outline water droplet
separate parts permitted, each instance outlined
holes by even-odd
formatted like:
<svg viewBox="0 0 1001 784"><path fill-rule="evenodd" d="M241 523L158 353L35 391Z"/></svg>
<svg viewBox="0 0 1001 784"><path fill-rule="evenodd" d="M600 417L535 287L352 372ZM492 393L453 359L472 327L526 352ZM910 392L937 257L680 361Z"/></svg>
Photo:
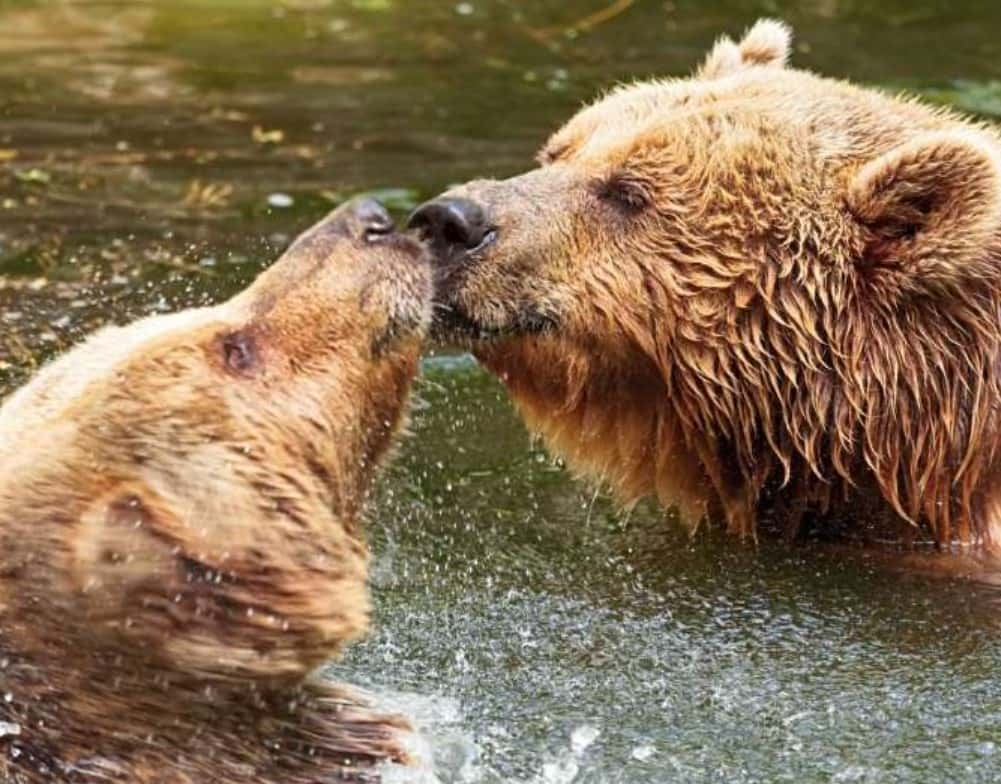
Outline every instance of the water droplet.
<svg viewBox="0 0 1001 784"><path fill-rule="evenodd" d="M580 754L593 744L600 734L600 730L592 725L581 725L573 730L571 734L571 747L574 754Z"/></svg>
<svg viewBox="0 0 1001 784"><path fill-rule="evenodd" d="M571 759L552 762L543 763L540 779L536 779L541 784L570 784L576 777L579 771L579 765Z"/></svg>
<svg viewBox="0 0 1001 784"><path fill-rule="evenodd" d="M646 761L655 755L656 751L655 747L651 745L641 745L633 749L631 753L631 757L636 760L641 762Z"/></svg>

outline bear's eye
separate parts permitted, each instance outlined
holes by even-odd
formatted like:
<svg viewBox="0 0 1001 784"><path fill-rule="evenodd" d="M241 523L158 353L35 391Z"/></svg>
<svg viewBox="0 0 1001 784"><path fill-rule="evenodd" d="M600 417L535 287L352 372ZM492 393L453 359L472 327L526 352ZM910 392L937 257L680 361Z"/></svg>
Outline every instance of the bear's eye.
<svg viewBox="0 0 1001 784"><path fill-rule="evenodd" d="M245 373L251 370L256 365L258 357L256 342L253 335L245 331L237 331L222 336L221 341L222 354L226 365L229 369L238 373Z"/></svg>
<svg viewBox="0 0 1001 784"><path fill-rule="evenodd" d="M603 201L613 204L620 209L629 213L638 213L646 209L650 204L651 200L649 194L643 185L622 175L617 174L599 183L597 189L597 195Z"/></svg>

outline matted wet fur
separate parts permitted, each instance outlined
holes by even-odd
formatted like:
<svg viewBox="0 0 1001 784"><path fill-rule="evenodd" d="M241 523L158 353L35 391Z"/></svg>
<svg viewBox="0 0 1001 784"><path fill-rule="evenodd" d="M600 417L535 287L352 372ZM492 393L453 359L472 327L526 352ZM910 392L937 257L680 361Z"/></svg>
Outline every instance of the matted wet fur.
<svg viewBox="0 0 1001 784"><path fill-rule="evenodd" d="M24 784L47 782L116 782L123 784L242 782L293 784L376 781L381 760L406 761L406 720L380 713L346 690L309 674L368 627L367 547L357 518L368 486L402 421L430 311L430 266L419 243L394 232L387 213L372 201L347 204L306 233L246 291L223 304L104 330L50 365L0 408L0 781Z"/></svg>
<svg viewBox="0 0 1001 784"><path fill-rule="evenodd" d="M440 333L470 339L476 354L506 385L527 423L578 471L610 482L626 502L654 494L689 520L720 519L741 537L764 529L909 542L918 540L997 553L1001 547L1001 489L998 448L1001 425L1001 142L993 129L948 112L787 67L790 33L782 23L762 20L739 42L721 38L693 78L622 85L576 115L544 145L538 169L505 181L473 181L435 200L482 228L444 227L423 207L413 218L437 243Z"/></svg>

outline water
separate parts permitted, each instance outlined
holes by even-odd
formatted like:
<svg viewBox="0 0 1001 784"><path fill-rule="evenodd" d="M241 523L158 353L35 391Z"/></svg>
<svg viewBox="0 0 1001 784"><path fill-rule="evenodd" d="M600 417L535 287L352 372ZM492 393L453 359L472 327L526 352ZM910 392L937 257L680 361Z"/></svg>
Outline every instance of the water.
<svg viewBox="0 0 1001 784"><path fill-rule="evenodd" d="M908 89L986 116L1001 117L1001 6L986 3L818 1L806 2L448 2L375 0L215 0L211 2L4 2L0 11L0 395L21 381L42 361L99 324L216 300L240 288L299 231L354 192L377 192L400 213L455 181L521 171L545 136L589 96L621 79L688 72L719 31L737 32L761 13L782 15L797 28L796 63L891 89ZM565 473L530 442L499 387L467 357L444 350L426 361L412 435L382 482L370 517L377 626L332 672L410 713L421 727L429 766L401 780L530 784L684 782L1001 782L1001 665L996 598L990 590L890 572L864 558L765 544L757 552L706 532L689 541L660 510L642 504L628 515Z"/></svg>

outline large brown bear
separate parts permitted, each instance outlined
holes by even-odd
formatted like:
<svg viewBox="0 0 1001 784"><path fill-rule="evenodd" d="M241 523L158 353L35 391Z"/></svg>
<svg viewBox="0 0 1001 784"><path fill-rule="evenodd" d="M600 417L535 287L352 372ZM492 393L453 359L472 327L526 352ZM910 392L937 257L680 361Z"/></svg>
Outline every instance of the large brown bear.
<svg viewBox="0 0 1001 784"><path fill-rule="evenodd" d="M0 408L0 780L17 784L97 781L124 784L235 782L287 784L376 780L379 760L404 760L405 721L371 712L338 686L303 679L368 625L367 550L357 515L366 490L401 421L430 314L431 270L426 251L414 240L394 232L389 217L377 202L361 201L336 211L302 237L246 291L222 305L153 318L101 332L49 366Z"/></svg>
<svg viewBox="0 0 1001 784"><path fill-rule="evenodd" d="M652 493L691 519L722 518L730 531L749 536L761 528L930 542L996 551L1001 547L1001 144L994 131L948 112L788 68L789 32L777 21L760 21L738 43L722 38L692 78L621 86L578 114L551 138L539 156L539 168L506 181L474 181L420 207L412 219L436 244L441 332L471 337L478 357L503 380L528 423L577 469L609 481L627 501Z"/></svg>

